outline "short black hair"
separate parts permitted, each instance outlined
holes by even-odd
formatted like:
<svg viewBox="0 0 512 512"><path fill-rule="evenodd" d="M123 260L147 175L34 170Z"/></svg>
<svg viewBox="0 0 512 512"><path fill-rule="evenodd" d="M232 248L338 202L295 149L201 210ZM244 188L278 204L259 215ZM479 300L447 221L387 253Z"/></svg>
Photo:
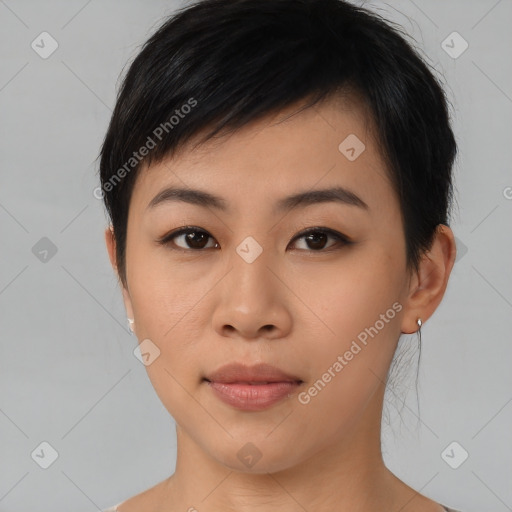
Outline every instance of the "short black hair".
<svg viewBox="0 0 512 512"><path fill-rule="evenodd" d="M116 238L116 265L121 282L126 286L125 254L128 212L134 183L142 164L158 163L176 151L201 132L206 134L199 142L204 142L220 133L230 133L251 122L280 111L302 100L309 100L304 109L323 99L353 91L362 98L371 116L394 189L399 199L405 235L407 268L417 270L422 254L430 249L439 223L447 225L453 196L452 169L457 149L449 118L448 102L441 82L398 26L377 14L343 0L200 0L173 12L144 44L124 77L100 154L100 174L102 195Z"/></svg>

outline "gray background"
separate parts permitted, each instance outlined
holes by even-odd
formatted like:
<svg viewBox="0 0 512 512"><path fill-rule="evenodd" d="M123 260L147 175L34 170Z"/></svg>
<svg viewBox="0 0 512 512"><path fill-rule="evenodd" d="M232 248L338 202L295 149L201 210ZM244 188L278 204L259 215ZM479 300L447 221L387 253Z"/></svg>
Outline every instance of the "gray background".
<svg viewBox="0 0 512 512"><path fill-rule="evenodd" d="M175 425L151 387L144 367L133 354L137 339L129 334L122 299L104 247L103 232L107 222L101 203L92 194L98 184L96 157L113 108L119 73L162 19L180 4L170 1L0 1L1 66L0 71L0 208L2 259L0 273L1 356L0 361L0 512L86 512L108 507L154 485L173 472L175 460ZM420 369L420 418L414 385L415 368L387 410L391 425L384 428L385 462L402 479L428 496L466 512L512 511L512 395L510 321L512 310L511 234L512 192L511 153L512 74L511 43L512 0L404 1L365 3L401 25L415 38L427 59L446 77L460 152L455 171L458 205L452 225L460 250L445 297L435 315L422 327L423 347ZM457 441L470 455L457 469L452 469L440 455L452 441ZM60 46L45 60L30 45L42 31L48 31ZM441 43L455 30L470 44L467 50L455 59L446 53ZM58 457L48 469L42 469L36 460L44 440L58 452ZM415 345L415 336L403 336L401 343ZM454 50L461 50L460 41L453 42Z"/></svg>

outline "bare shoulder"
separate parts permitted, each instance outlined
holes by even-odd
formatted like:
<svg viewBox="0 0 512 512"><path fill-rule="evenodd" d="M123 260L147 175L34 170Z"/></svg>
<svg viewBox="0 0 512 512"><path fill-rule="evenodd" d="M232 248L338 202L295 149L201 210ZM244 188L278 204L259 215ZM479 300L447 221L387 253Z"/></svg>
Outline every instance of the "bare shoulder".
<svg viewBox="0 0 512 512"><path fill-rule="evenodd" d="M117 509L108 509L104 512L131 512L139 512L143 510L146 512L158 512L163 503L167 486L169 479L165 479L152 487L140 493L129 498L118 505Z"/></svg>
<svg viewBox="0 0 512 512"><path fill-rule="evenodd" d="M403 511L412 512L459 512L445 507L439 503L426 497L421 496L421 498L417 497L417 499L411 500L410 506L404 507Z"/></svg>
<svg viewBox="0 0 512 512"><path fill-rule="evenodd" d="M390 471L388 471L388 476L390 480L389 487L395 487L397 490L398 501L400 504L400 511L403 512L459 512L458 511L450 509L422 494L409 486Z"/></svg>

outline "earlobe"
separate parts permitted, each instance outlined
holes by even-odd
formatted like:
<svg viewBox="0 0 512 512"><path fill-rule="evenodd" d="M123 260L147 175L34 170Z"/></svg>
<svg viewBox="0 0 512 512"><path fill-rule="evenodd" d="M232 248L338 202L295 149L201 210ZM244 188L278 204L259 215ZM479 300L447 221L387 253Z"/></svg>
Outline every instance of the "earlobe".
<svg viewBox="0 0 512 512"><path fill-rule="evenodd" d="M125 287L122 287L123 300L126 312L130 330L134 333L134 317L132 304L130 295L129 294Z"/></svg>
<svg viewBox="0 0 512 512"><path fill-rule="evenodd" d="M402 332L407 334L416 332L418 328L417 319L421 318L423 324L435 311L443 298L455 259L456 253L456 247L453 232L448 226L440 224L437 228L435 237L430 250L422 258L418 272L413 279L403 318Z"/></svg>

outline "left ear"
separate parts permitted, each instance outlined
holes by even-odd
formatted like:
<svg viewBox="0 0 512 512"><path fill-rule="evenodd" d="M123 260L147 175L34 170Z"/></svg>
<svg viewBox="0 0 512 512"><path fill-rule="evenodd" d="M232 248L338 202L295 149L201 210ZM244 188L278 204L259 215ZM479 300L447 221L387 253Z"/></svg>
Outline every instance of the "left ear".
<svg viewBox="0 0 512 512"><path fill-rule="evenodd" d="M420 318L424 324L437 308L443 298L456 256L456 245L452 230L444 224L439 224L436 229L436 234L431 249L422 258L418 272L414 274L410 281L409 294L406 301L401 329L402 333L410 334L418 331L417 319Z"/></svg>

